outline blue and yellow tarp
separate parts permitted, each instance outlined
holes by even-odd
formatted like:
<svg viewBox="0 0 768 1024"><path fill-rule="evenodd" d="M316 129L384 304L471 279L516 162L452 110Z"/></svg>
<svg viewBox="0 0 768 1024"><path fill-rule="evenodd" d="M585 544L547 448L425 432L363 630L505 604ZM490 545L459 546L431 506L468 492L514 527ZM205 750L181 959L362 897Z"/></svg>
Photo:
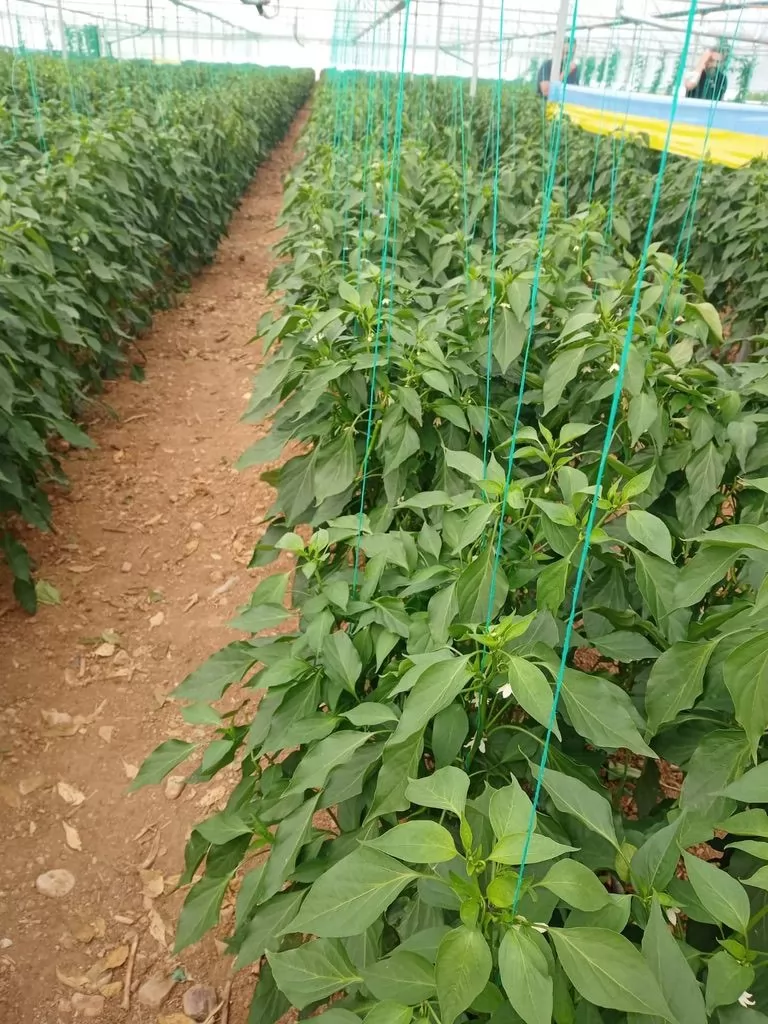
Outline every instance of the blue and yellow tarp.
<svg viewBox="0 0 768 1024"><path fill-rule="evenodd" d="M680 99L677 106L670 142L670 152L698 160L703 157L713 162L736 168L757 157L768 157L768 106ZM566 89L564 108L569 118L586 130L602 134L624 131L645 134L652 148L660 150L664 148L671 111L671 97L648 94L594 89L570 85ZM556 109L561 101L563 83L552 82L550 88L550 108Z"/></svg>

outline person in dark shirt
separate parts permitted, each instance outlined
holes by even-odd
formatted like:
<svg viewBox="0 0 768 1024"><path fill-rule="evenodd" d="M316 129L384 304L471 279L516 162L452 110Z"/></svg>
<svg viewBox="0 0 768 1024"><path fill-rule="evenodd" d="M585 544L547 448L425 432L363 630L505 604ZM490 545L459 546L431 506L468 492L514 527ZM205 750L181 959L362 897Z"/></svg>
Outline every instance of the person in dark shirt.
<svg viewBox="0 0 768 1024"><path fill-rule="evenodd" d="M704 52L697 65L695 72L685 80L686 98L720 102L727 88L728 81L722 66L725 62L726 56L722 51L709 49Z"/></svg>
<svg viewBox="0 0 768 1024"><path fill-rule="evenodd" d="M550 80L552 76L552 60L550 59L543 62L539 69L537 77L537 93L547 99L549 92ZM579 69L576 61L572 59L566 80L568 84L579 84L580 76ZM569 45L565 45L563 51L561 61L561 76L564 76L565 63L568 58ZM575 43L570 47L572 58L575 51Z"/></svg>

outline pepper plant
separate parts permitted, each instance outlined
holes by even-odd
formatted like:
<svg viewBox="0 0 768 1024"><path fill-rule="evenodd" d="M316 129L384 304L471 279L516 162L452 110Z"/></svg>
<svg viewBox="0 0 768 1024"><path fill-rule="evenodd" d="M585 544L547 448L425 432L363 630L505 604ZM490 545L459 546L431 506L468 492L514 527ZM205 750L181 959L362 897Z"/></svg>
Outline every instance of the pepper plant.
<svg viewBox="0 0 768 1024"><path fill-rule="evenodd" d="M322 138L334 123L326 89L307 135L305 159L287 184L281 266L271 277L285 308L258 331L267 354L245 417L254 423L272 415L271 429L240 460L243 469L277 461L288 442L297 454L262 475L277 492L251 564L257 568L290 551L296 570L264 577L231 625L243 634L188 676L176 690L188 722L212 722L216 737L206 746L171 738L149 756L133 785L156 782L191 757L201 757L189 781L206 781L235 761L241 776L224 809L195 826L187 845L177 949L182 950L216 924L225 896L237 894L228 945L239 967L260 964L249 1023L271 1024L292 1008L335 1024L482 1021L538 1024L659 1019L672 1022L734 1021L766 992L767 788L768 535L765 507L768 484L767 367L759 358L735 365L717 362L723 326L699 279L655 245L641 279L632 226L597 203L566 217L564 192L557 190L545 239L537 238L537 190L519 221L502 215L494 254L488 193L477 168L452 168L438 147L405 145L398 175L396 245L387 226L388 163L375 148L347 192L332 188L339 153ZM641 288L616 425L599 494L595 479L635 290ZM246 701L224 715L212 706L239 683ZM596 508L581 590L574 592L592 502ZM719 862L698 855L712 843L728 850Z"/></svg>

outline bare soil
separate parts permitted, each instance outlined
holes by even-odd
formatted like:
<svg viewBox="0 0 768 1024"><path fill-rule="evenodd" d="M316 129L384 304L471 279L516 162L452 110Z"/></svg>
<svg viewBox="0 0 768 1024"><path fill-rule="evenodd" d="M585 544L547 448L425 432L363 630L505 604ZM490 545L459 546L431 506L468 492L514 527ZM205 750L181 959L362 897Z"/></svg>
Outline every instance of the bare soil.
<svg viewBox="0 0 768 1024"><path fill-rule="evenodd" d="M255 472L239 475L232 462L259 432L238 422L261 355L249 342L269 301L266 295L284 175L295 158L295 143L307 114L303 114L252 183L212 266L200 275L174 309L161 313L140 346L146 358L146 381L122 380L109 384L87 427L99 448L67 455L71 491L53 496L56 535L24 537L38 564L38 577L59 589L62 601L30 618L14 607L7 578L0 579L0 1018L13 1024L66 1024L84 1019L77 991L86 992L81 976L90 970L107 996L96 1019L104 1024L156 1022L179 1012L187 981L180 981L159 1010L141 1006L134 990L129 1011L121 1008L125 963L109 969L102 959L139 936L133 988L158 971L224 989L233 963L213 934L177 958L172 955L174 924L182 898L172 884L183 867L183 847L192 825L224 804L233 773L169 798L162 786L127 795L128 780L149 751L171 735L203 739L207 730L185 724L167 693L210 654L237 636L224 625L266 571L246 569L271 493ZM255 978L247 969L234 976L229 1024L245 1024ZM61 899L40 894L35 879L51 869L66 869L75 877L74 889Z"/></svg>

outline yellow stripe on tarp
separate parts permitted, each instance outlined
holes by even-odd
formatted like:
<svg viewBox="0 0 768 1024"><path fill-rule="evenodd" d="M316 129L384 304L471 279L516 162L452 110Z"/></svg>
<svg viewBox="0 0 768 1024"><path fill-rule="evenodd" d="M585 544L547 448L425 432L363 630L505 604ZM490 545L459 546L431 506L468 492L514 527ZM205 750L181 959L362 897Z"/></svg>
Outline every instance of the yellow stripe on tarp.
<svg viewBox="0 0 768 1024"><path fill-rule="evenodd" d="M704 156L713 162L732 167L739 167L758 157L768 157L768 137L711 128L708 134L705 127L679 123L674 123L669 148L671 153L699 160ZM657 150L664 150L668 124L658 119L596 109L565 103L565 111L576 124L588 131L601 134L610 134L617 131L646 134L651 147ZM557 112L560 104L550 104L550 113Z"/></svg>

